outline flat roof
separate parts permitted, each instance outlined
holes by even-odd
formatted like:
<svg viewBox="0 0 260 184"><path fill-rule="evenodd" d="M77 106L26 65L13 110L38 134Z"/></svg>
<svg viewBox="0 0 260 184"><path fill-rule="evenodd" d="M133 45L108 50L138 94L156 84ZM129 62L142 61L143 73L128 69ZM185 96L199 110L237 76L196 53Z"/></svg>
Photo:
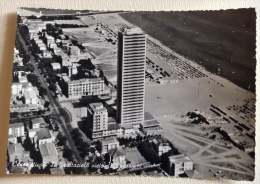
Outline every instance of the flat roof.
<svg viewBox="0 0 260 184"><path fill-rule="evenodd" d="M115 138L109 138L101 140L103 146L104 145L113 143L117 143L119 141Z"/></svg>
<svg viewBox="0 0 260 184"><path fill-rule="evenodd" d="M163 132L163 128L159 126L155 126L157 127L149 127L143 128L147 131L158 130L162 130Z"/></svg>
<svg viewBox="0 0 260 184"><path fill-rule="evenodd" d="M51 65L55 67L59 66L60 67L61 66L60 63L54 62L56 63L51 63Z"/></svg>
<svg viewBox="0 0 260 184"><path fill-rule="evenodd" d="M46 139L52 138L51 137L51 135L49 130L47 129L42 129L38 131L37 134L39 140Z"/></svg>
<svg viewBox="0 0 260 184"><path fill-rule="evenodd" d="M39 145L39 149L41 154L43 158L49 156L58 156L58 154L55 146L54 143L47 143Z"/></svg>
<svg viewBox="0 0 260 184"><path fill-rule="evenodd" d="M19 144L9 144L8 147L8 151L9 155L11 155L15 153L16 154L22 154L24 150L24 149L21 144L22 143L17 143Z"/></svg>
<svg viewBox="0 0 260 184"><path fill-rule="evenodd" d="M180 154L178 155L174 155L169 157L170 161L174 163L183 162L192 161L189 157L184 154Z"/></svg>
<svg viewBox="0 0 260 184"><path fill-rule="evenodd" d="M70 46L68 47L72 50L81 50L76 46Z"/></svg>
<svg viewBox="0 0 260 184"><path fill-rule="evenodd" d="M70 82L70 78L66 75L62 75L62 79L66 82L68 82L66 83Z"/></svg>
<svg viewBox="0 0 260 184"><path fill-rule="evenodd" d="M107 109L103 106L103 104L99 102L100 103L93 103L89 104L90 108L95 112L99 112L106 111L107 113Z"/></svg>
<svg viewBox="0 0 260 184"><path fill-rule="evenodd" d="M108 124L108 130L112 130L119 129L121 127L116 123L112 123L114 124Z"/></svg>
<svg viewBox="0 0 260 184"><path fill-rule="evenodd" d="M22 123L12 123L14 124L9 124L9 128L15 128L24 127L24 124Z"/></svg>
<svg viewBox="0 0 260 184"><path fill-rule="evenodd" d="M32 98L37 98L37 96L35 92L36 91L25 91L24 94L25 99Z"/></svg>
<svg viewBox="0 0 260 184"><path fill-rule="evenodd" d="M133 35L140 34L138 35L144 34L142 30L140 29L142 28L137 27L133 27L131 28L124 28L123 33L123 34L128 35Z"/></svg>
<svg viewBox="0 0 260 184"><path fill-rule="evenodd" d="M104 81L100 78L85 78L83 79L82 79L70 81L70 84L78 84L86 82L100 82Z"/></svg>
<svg viewBox="0 0 260 184"><path fill-rule="evenodd" d="M160 124L155 118L154 120L144 121L143 126L145 128L147 128L153 126L159 126Z"/></svg>
<svg viewBox="0 0 260 184"><path fill-rule="evenodd" d="M38 117L40 118L36 118L31 120L32 122L32 124L45 123L44 119L42 118L44 117Z"/></svg>
<svg viewBox="0 0 260 184"><path fill-rule="evenodd" d="M144 115L144 121L152 120L156 119L148 112L145 112Z"/></svg>

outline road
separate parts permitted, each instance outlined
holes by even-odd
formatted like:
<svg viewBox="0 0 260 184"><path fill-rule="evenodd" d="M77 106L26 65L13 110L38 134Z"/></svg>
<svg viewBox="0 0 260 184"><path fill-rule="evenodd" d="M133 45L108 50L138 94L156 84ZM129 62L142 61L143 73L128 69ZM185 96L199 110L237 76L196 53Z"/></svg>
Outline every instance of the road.
<svg viewBox="0 0 260 184"><path fill-rule="evenodd" d="M19 32L18 30L18 38L19 40L22 44L24 48L28 55L30 55L30 63L34 66L35 70L35 74L38 76L41 83L44 88L46 88L47 92L47 95L49 99L51 107L53 108L52 113L52 115L56 116L60 124L62 132L63 132L68 139L68 143L69 147L73 150L75 158L76 159L78 163L85 163L85 161L80 157L76 147L72 138L70 134L67 129L67 125L63 118L61 118L59 109L61 109L62 108L58 102L54 99L47 85L44 80L43 76L40 73L38 69L35 61L33 56L30 53ZM88 168L83 168L83 174L87 174L89 173Z"/></svg>

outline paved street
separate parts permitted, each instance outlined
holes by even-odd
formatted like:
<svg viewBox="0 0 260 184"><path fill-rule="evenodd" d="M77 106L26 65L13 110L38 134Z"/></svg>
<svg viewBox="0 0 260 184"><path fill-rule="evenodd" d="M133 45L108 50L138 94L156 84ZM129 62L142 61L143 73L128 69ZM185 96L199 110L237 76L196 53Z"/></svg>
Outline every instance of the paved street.
<svg viewBox="0 0 260 184"><path fill-rule="evenodd" d="M62 108L59 104L53 97L47 85L44 80L43 76L40 73L36 65L35 59L29 53L28 49L20 35L19 30L18 32L18 38L23 45L24 48L28 55L30 55L30 63L34 66L35 70L35 73L38 77L43 87L46 88L47 92L47 95L50 102L51 108L53 108L52 115L56 116L60 124L61 128L61 129L64 134L68 139L68 143L69 147L73 150L74 154L75 157L78 163L85 163L85 161L80 157L76 147L72 138L70 132L68 132L67 127L68 124L65 122L64 118L61 118L60 113L60 108ZM88 169L87 168L83 168L83 174L87 174L88 173Z"/></svg>

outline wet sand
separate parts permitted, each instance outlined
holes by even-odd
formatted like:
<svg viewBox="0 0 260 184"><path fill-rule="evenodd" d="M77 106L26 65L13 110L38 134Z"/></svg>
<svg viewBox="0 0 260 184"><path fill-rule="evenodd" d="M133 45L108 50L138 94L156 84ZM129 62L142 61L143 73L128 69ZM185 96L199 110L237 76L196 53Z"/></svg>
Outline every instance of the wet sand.
<svg viewBox="0 0 260 184"><path fill-rule="evenodd" d="M255 92L255 70L256 66L255 51L256 47L255 43L256 31L256 14L254 9L240 9L238 10L206 11L174 12L136 12L120 14L120 16L129 22L141 28L154 38L160 40L165 45L180 54L200 64L213 73L218 73L220 67L219 75L227 79L245 89Z"/></svg>

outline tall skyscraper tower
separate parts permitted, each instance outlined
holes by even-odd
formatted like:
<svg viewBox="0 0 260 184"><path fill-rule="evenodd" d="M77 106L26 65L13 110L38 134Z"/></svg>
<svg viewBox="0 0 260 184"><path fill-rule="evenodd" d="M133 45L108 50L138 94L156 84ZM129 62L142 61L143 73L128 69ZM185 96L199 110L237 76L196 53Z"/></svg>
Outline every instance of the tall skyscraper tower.
<svg viewBox="0 0 260 184"><path fill-rule="evenodd" d="M144 119L144 105L145 83L145 72L146 50L146 36L140 28L126 28L122 31L119 31L118 36L118 63L117 96L117 119L121 125L132 124L138 124L143 123Z"/></svg>

